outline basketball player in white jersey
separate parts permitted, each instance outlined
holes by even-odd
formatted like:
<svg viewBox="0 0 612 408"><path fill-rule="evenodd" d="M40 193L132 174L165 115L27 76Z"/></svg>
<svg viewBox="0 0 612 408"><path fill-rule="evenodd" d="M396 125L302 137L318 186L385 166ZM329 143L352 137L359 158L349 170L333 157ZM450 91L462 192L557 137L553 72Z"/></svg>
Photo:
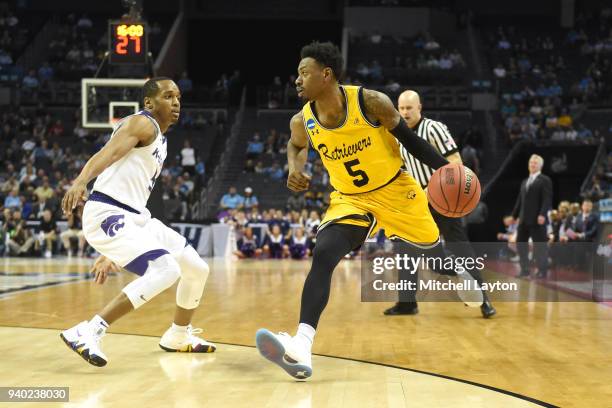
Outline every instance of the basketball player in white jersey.
<svg viewBox="0 0 612 408"><path fill-rule="evenodd" d="M170 78L159 77L148 80L143 86L144 110L125 118L118 123L108 143L97 153L91 157L62 200L62 208L65 214L71 213L85 198L88 183L97 177L83 210L83 231L86 239L102 256L94 266L97 283L104 283L106 272L119 266L140 276L125 287L110 303L91 319L62 332L60 336L68 346L92 365L105 366L108 360L100 346L100 341L110 324L129 312L138 308L178 281L174 322L161 338L159 346L166 351L197 352L214 352L217 346L196 336L201 330L192 328L191 319L200 301L209 272L208 266L180 234L152 217L146 208L146 204L167 154L167 141L163 133L179 120L181 92Z"/></svg>

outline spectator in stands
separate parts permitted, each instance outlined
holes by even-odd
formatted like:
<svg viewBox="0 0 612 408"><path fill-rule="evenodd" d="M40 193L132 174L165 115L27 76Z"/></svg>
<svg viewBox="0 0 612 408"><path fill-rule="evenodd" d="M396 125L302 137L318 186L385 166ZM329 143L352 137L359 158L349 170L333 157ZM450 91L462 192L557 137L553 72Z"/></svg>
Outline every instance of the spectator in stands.
<svg viewBox="0 0 612 408"><path fill-rule="evenodd" d="M586 242L595 242L599 228L599 217L592 212L593 208L593 202L588 198L583 200L581 207L581 211L577 217L575 225L576 227L576 237L579 241Z"/></svg>
<svg viewBox="0 0 612 408"><path fill-rule="evenodd" d="M237 244L237 249L234 253L239 259L252 258L257 258L261 256L262 250L259 245L257 237L253 235L252 227L246 227L243 232L242 237L238 239Z"/></svg>
<svg viewBox="0 0 612 408"><path fill-rule="evenodd" d="M244 208L248 211L259 206L259 202L257 197L253 194L253 189L250 187L246 187L244 191L245 194L244 199Z"/></svg>
<svg viewBox="0 0 612 408"><path fill-rule="evenodd" d="M394 79L389 79L389 80L385 86L385 90L388 92L392 93L396 93L401 89L401 85Z"/></svg>
<svg viewBox="0 0 612 408"><path fill-rule="evenodd" d="M247 149L247 158L253 159L257 159L264 151L264 145L262 141L258 132L255 132L252 139L248 142Z"/></svg>
<svg viewBox="0 0 612 408"><path fill-rule="evenodd" d="M360 80L364 82L369 80L370 73L370 69L363 63L359 63L357 66L356 71Z"/></svg>
<svg viewBox="0 0 612 408"><path fill-rule="evenodd" d="M370 37L370 42L373 44L380 44L380 43L382 40L382 36L378 30L376 30Z"/></svg>
<svg viewBox="0 0 612 408"><path fill-rule="evenodd" d="M57 225L52 213L49 209L44 209L43 216L40 220L39 233L38 242L41 244L45 243L45 250L44 254L45 258L51 258L54 244L57 239Z"/></svg>
<svg viewBox="0 0 612 408"><path fill-rule="evenodd" d="M382 83L383 77L382 67L378 61L377 60L373 60L369 68L369 75L371 80L374 84L378 84Z"/></svg>
<svg viewBox="0 0 612 408"><path fill-rule="evenodd" d="M48 177L44 175L42 185L41 185L34 190L34 194L39 198L39 201L44 201L48 199L51 199L55 194L53 188L51 188Z"/></svg>
<svg viewBox="0 0 612 408"><path fill-rule="evenodd" d="M176 82L181 92L181 93L188 94L192 92L193 90L193 84L192 80L188 77L188 73L184 70L181 75L181 78Z"/></svg>
<svg viewBox="0 0 612 408"><path fill-rule="evenodd" d="M46 84L51 81L53 80L55 72L53 66L52 68L48 61L45 61L42 66L38 69L38 77L40 81L42 84Z"/></svg>
<svg viewBox="0 0 612 408"><path fill-rule="evenodd" d="M254 172L257 174L264 174L266 169L265 168L263 165L263 162L259 161L258 161L254 168Z"/></svg>
<svg viewBox="0 0 612 408"><path fill-rule="evenodd" d="M65 129L64 128L63 123L61 119L57 119L54 123L48 130L48 132L49 136L56 137L62 137L64 134Z"/></svg>
<svg viewBox="0 0 612 408"><path fill-rule="evenodd" d="M78 256L81 257L83 256L86 242L82 228L82 220L77 211L73 211L68 217L67 222L67 229L60 234L60 238L67 253L68 257L72 257L73 254L71 242L71 239L78 239Z"/></svg>
<svg viewBox="0 0 612 408"><path fill-rule="evenodd" d="M590 129L586 128L584 124L583 125L582 123L578 125L577 138L579 140L583 140L585 141L593 138L593 133Z"/></svg>
<svg viewBox="0 0 612 408"><path fill-rule="evenodd" d="M287 200L286 207L287 210L290 211L296 210L300 210L306 206L306 202L303 194L295 192L292 192Z"/></svg>
<svg viewBox="0 0 612 408"><path fill-rule="evenodd" d="M277 224L273 224L270 231L266 235L264 240L263 251L269 258L273 259L277 259L286 258L289 254L289 247L286 242L284 235L281 231L281 227Z"/></svg>
<svg viewBox="0 0 612 408"><path fill-rule="evenodd" d="M496 78L501 79L505 78L506 76L506 69L500 64L499 64L494 68L493 72Z"/></svg>
<svg viewBox="0 0 612 408"><path fill-rule="evenodd" d="M5 229L9 237L8 241L9 255L22 256L30 254L35 242L31 229L27 226L25 221L21 217L21 212L17 210L13 212L12 222L8 224Z"/></svg>
<svg viewBox="0 0 612 408"><path fill-rule="evenodd" d="M83 14L79 19L77 22L77 26L81 29L89 29L93 27L93 23L92 21L87 15Z"/></svg>
<svg viewBox="0 0 612 408"><path fill-rule="evenodd" d="M308 258L310 254L310 245L308 237L304 234L304 228L300 226L294 229L289 242L289 252L292 259L296 260L300 260Z"/></svg>
<svg viewBox="0 0 612 408"><path fill-rule="evenodd" d="M478 152L471 144L471 140L466 140L464 146L461 151L461 156L464 165L471 169L478 175L480 172L480 161L478 156Z"/></svg>
<svg viewBox="0 0 612 408"><path fill-rule="evenodd" d="M561 215L557 209L554 209L550 211L549 217L550 221L549 223L548 230L549 243L559 242L560 235L560 231L563 224L563 220ZM555 254L551 254L551 259L555 259Z"/></svg>
<svg viewBox="0 0 612 408"><path fill-rule="evenodd" d="M503 217L503 223L506 230L497 234L497 239L500 241L504 241L508 243L508 247L503 249L501 255L513 261L518 261L516 242L517 226L518 224L511 215L507 215Z"/></svg>
<svg viewBox="0 0 612 408"><path fill-rule="evenodd" d="M238 194L235 186L231 186L228 192L222 198L220 203L220 207L222 210L235 209L241 209L244 205L244 197Z"/></svg>
<svg viewBox="0 0 612 408"><path fill-rule="evenodd" d="M423 46L423 48L427 51L435 51L439 49L440 49L440 45L433 37L429 36L429 37Z"/></svg>
<svg viewBox="0 0 612 408"><path fill-rule="evenodd" d="M255 164L253 160L251 159L247 159L243 170L244 173L255 173Z"/></svg>
<svg viewBox="0 0 612 408"><path fill-rule="evenodd" d="M195 173L196 158L195 154L196 154L194 149L191 145L190 139L185 139L183 147L181 150L181 163L183 171L190 174L190 175L194 175Z"/></svg>
<svg viewBox="0 0 612 408"><path fill-rule="evenodd" d="M451 61L453 65L453 67L464 68L466 67L466 64L462 56L457 49L454 49L449 56Z"/></svg>
<svg viewBox="0 0 612 408"><path fill-rule="evenodd" d="M13 60L10 54L4 50L2 49L0 49L0 65L13 65Z"/></svg>
<svg viewBox="0 0 612 408"><path fill-rule="evenodd" d="M281 102L283 99L283 92L284 90L280 76L275 76L272 84L268 89L268 109L275 109L279 107Z"/></svg>
<svg viewBox="0 0 612 408"><path fill-rule="evenodd" d="M12 190L19 190L19 184L15 176L16 175L11 175L1 184L0 185L0 193L4 196L8 195Z"/></svg>
<svg viewBox="0 0 612 408"><path fill-rule="evenodd" d="M179 190L184 198L188 201L191 197L195 187L195 183L191 179L189 173L184 173L182 176L177 178L177 182L180 186Z"/></svg>
<svg viewBox="0 0 612 408"><path fill-rule="evenodd" d="M284 104L288 106L295 106L298 102L297 91L295 87L295 82L296 78L295 75L291 75L288 80L289 81L285 84L284 95Z"/></svg>
<svg viewBox="0 0 612 408"><path fill-rule="evenodd" d="M278 181L284 179L284 172L282 168L280 166L278 162L274 162L272 166L268 168L265 169L265 174L266 174L273 180Z"/></svg>
<svg viewBox="0 0 612 408"><path fill-rule="evenodd" d="M281 233L286 236L288 234L290 227L290 223L287 216L280 210L270 209L269 214L270 212L270 218L268 222L269 226L277 225L281 228Z"/></svg>
<svg viewBox="0 0 612 408"><path fill-rule="evenodd" d="M43 215L44 210L49 208L47 205L45 197L40 197L36 195L35 194L36 200L33 204L30 214L28 218L33 219L38 219L42 217Z"/></svg>
<svg viewBox="0 0 612 408"><path fill-rule="evenodd" d="M4 203L4 207L10 209L19 209L21 206L21 201L18 195L19 191L20 190L14 189L9 192L9 195L5 198Z"/></svg>

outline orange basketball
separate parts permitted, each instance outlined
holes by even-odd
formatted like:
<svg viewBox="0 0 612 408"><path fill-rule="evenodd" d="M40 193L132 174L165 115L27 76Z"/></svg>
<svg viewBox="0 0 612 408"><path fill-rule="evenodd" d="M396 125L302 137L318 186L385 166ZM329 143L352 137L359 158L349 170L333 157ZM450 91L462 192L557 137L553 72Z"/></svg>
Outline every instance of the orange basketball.
<svg viewBox="0 0 612 408"><path fill-rule="evenodd" d="M478 179L475 173L467 167L457 163L450 163L435 171L430 180L428 185L427 192L428 201L435 210L441 214L448 217L458 218L470 213L479 203L481 192L481 187Z"/></svg>

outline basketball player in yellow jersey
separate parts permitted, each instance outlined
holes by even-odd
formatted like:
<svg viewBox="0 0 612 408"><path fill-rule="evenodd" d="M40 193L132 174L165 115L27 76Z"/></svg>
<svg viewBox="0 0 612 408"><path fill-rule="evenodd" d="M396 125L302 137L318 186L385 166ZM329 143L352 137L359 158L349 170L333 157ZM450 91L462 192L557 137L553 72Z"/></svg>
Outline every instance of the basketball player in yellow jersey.
<svg viewBox="0 0 612 408"><path fill-rule="evenodd" d="M367 237L383 228L388 237L427 255L438 249L437 256L442 256L437 227L429 211L426 196L418 183L406 172L401 170L402 162L396 138L414 156L436 170L448 162L432 146L409 129L389 98L382 93L353 86L339 85L338 78L341 72L342 58L339 49L331 43L314 42L302 48L296 83L298 95L307 101L302 110L290 120L291 136L287 151L289 168L288 187L294 192L308 189L310 178L303 171L307 157L309 144L317 150L330 176L330 181L335 190L332 194L330 205L318 230L312 265L302 293L300 322L296 336L292 337L286 333L274 334L266 329L259 329L256 338L257 347L262 355L282 368L295 378L304 379L312 375L311 348L319 319L328 301L333 270L340 260L348 253L361 245Z"/></svg>

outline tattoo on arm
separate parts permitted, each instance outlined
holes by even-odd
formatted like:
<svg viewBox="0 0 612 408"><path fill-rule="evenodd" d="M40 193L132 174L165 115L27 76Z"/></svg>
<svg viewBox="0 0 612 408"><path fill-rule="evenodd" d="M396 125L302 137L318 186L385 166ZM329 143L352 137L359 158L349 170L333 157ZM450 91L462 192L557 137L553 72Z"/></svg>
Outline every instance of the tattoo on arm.
<svg viewBox="0 0 612 408"><path fill-rule="evenodd" d="M388 96L377 91L364 89L363 92L365 108L368 115L373 117L376 120L381 123L381 125L390 130L395 128L401 119L399 113Z"/></svg>

